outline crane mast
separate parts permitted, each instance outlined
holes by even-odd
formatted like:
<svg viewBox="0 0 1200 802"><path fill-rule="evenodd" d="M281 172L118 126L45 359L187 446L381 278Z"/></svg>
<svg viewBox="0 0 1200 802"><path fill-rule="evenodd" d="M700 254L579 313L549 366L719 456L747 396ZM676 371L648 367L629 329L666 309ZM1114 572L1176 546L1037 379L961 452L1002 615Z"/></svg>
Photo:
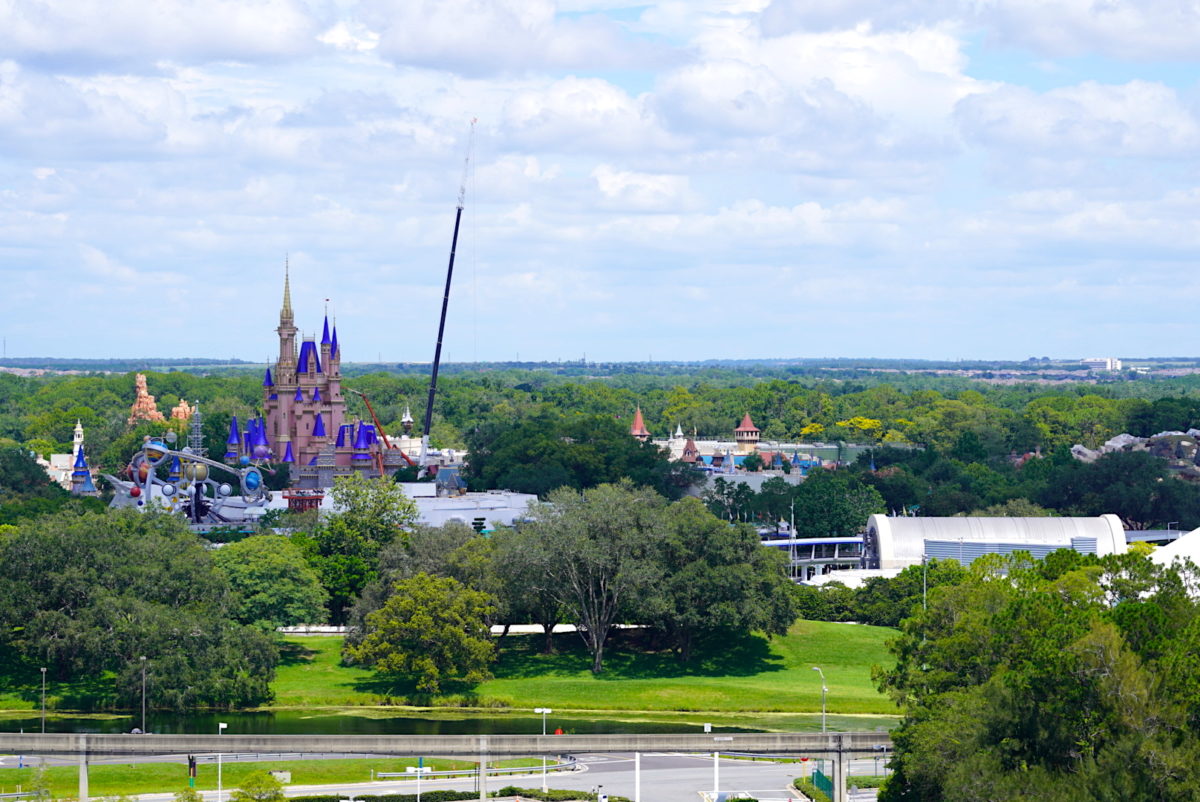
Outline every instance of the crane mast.
<svg viewBox="0 0 1200 802"><path fill-rule="evenodd" d="M419 478L427 474L429 456L428 456L434 403L435 399L446 320L454 267L457 242L465 199L466 185L473 146L475 119L471 123L467 153L464 162L462 179L457 200L453 233L440 316L429 390L425 413L419 460Z"/></svg>

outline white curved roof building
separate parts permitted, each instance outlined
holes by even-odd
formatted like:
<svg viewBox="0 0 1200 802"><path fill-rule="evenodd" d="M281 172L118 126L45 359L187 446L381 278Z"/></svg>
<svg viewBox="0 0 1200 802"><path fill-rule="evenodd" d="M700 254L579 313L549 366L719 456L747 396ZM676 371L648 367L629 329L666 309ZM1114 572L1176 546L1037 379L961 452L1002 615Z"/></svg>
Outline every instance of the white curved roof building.
<svg viewBox="0 0 1200 802"><path fill-rule="evenodd" d="M1019 550L1029 551L1034 557L1042 557L1062 547L1101 556L1127 551L1123 524L1118 516L1109 514L1096 517L944 517L891 517L876 514L869 518L864 539L864 567L868 569L901 569L922 562L922 558L957 559L966 566L984 554L1007 554Z"/></svg>

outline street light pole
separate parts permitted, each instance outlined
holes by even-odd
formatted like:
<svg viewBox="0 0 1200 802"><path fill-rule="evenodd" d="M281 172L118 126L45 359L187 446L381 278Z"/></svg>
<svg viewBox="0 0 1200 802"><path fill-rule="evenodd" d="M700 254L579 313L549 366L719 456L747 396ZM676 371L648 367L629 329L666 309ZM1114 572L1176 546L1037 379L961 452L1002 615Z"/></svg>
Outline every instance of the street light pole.
<svg viewBox="0 0 1200 802"><path fill-rule="evenodd" d="M45 735L46 727L46 677L47 667L40 667L41 675L41 733Z"/></svg>
<svg viewBox="0 0 1200 802"><path fill-rule="evenodd" d="M542 735L546 736L547 732L546 723L546 716L552 713L552 709L539 707L534 712L542 716ZM543 792L548 793L547 766L547 756L543 753Z"/></svg>
<svg viewBox="0 0 1200 802"><path fill-rule="evenodd" d="M146 656L140 656L141 668L141 687L141 703L142 723L141 730L144 735L147 732L146 725Z"/></svg>
<svg viewBox="0 0 1200 802"><path fill-rule="evenodd" d="M827 732L826 717L826 695L828 690L825 677L822 670L818 667L814 666L812 670L817 671L821 677L822 687L822 733Z"/></svg>
<svg viewBox="0 0 1200 802"><path fill-rule="evenodd" d="M223 791L222 782L222 753L220 750L217 755L218 765L218 781L217 798L216 802L222 802L222 795ZM221 735L228 725L221 721L218 725L218 735Z"/></svg>

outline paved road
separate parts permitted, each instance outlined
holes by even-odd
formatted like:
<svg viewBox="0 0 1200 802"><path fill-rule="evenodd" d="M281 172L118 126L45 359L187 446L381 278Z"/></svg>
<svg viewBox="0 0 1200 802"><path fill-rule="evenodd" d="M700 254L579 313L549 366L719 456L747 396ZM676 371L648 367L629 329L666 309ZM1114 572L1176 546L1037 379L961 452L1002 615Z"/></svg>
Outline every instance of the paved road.
<svg viewBox="0 0 1200 802"><path fill-rule="evenodd" d="M711 755L667 753L647 753L641 757L641 787L643 802L698 802L700 791L711 791L713 787L713 761ZM579 755L577 771L548 774L548 787L587 790L602 785L606 792L634 798L634 756L630 753ZM744 791L763 801L793 799L786 787L803 769L799 764L779 764L722 758L719 763L719 789L723 791ZM413 793L416 782L407 779L322 786L287 786L287 793L294 796L315 793L373 794L402 792ZM508 784L537 788L541 783L540 772L522 777L489 777L489 789L494 791ZM422 780L422 791L449 788L468 790L476 788L475 779L455 780ZM852 761L851 774L873 774L875 766L873 760ZM172 793L139 795L143 802L173 802ZM139 758L138 762L186 762L182 756L158 756L153 758ZM201 792L206 802L228 802L230 789L225 789L224 798L218 801L216 791ZM866 802L875 798L875 792L865 790L851 795L851 800ZM18 757L0 757L0 766L16 767ZM111 762L129 764L130 758L96 759L93 763ZM365 757L361 755L326 754L319 758ZM47 763L73 764L70 759L52 758ZM214 756L197 756L203 761L215 760ZM272 759L296 759L291 754Z"/></svg>

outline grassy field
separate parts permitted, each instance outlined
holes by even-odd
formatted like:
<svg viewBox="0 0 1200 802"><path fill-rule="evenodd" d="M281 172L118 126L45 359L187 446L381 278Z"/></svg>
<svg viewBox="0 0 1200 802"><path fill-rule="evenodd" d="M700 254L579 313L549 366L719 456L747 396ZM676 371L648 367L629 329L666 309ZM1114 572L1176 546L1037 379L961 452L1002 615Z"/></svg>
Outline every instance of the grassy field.
<svg viewBox="0 0 1200 802"><path fill-rule="evenodd" d="M372 771L403 772L407 766L416 766L416 758L362 760L307 760L225 763L222 772L223 787L230 790L235 788L252 772L278 769L292 772L292 785L309 785L369 782L372 778ZM187 786L186 766L182 764L145 763L141 764L92 764L89 768L89 791L92 796L151 793L179 790ZM45 769L45 779L54 798L72 797L78 792L78 769L73 766L52 766ZM27 790L33 786L36 769L0 769L0 793L16 791L18 787ZM212 790L217 788L217 764L205 762L199 765L195 787L199 790ZM424 765L436 771L458 769L475 771L477 763L442 759L425 759ZM493 762L488 765L500 767L534 766L537 762L529 758Z"/></svg>
<svg viewBox="0 0 1200 802"><path fill-rule="evenodd" d="M363 669L340 666L340 637L293 637L275 684L275 707L319 707L394 704L531 709L536 706L585 711L682 711L803 713L821 711L821 679L811 668L820 665L828 682L827 708L831 712L851 714L894 714L897 708L875 690L870 678L872 666L891 662L884 643L895 634L892 629L801 621L784 637L772 639L749 638L683 666L670 654L651 654L617 648L607 654L604 673L595 677L590 670L590 659L575 634L557 637L558 655L540 655L541 636L508 636L492 679L468 692L429 698L419 697Z"/></svg>
<svg viewBox="0 0 1200 802"><path fill-rule="evenodd" d="M577 634L556 635L557 655L541 655L542 636L513 634L504 640L494 679L471 689L457 689L431 698L361 668L340 665L341 637L321 636L288 638L274 684L274 708L356 708L365 712L382 705L452 708L456 707L525 710L544 705L563 711L605 712L604 718L622 718L623 714L720 713L731 719L739 714L790 715L821 711L820 679L811 666L821 666L828 682L827 708L831 714L896 714L893 704L875 690L870 678L872 666L891 663L884 643L896 634L892 629L801 620L784 636L770 640L748 637L697 657L689 666L683 666L671 654L647 653L614 640L607 652L604 673L595 677L590 670L590 660ZM47 685L47 698L50 711L112 710L112 678L104 677L89 681ZM40 676L35 667L0 671L0 712L36 711L40 703Z"/></svg>

